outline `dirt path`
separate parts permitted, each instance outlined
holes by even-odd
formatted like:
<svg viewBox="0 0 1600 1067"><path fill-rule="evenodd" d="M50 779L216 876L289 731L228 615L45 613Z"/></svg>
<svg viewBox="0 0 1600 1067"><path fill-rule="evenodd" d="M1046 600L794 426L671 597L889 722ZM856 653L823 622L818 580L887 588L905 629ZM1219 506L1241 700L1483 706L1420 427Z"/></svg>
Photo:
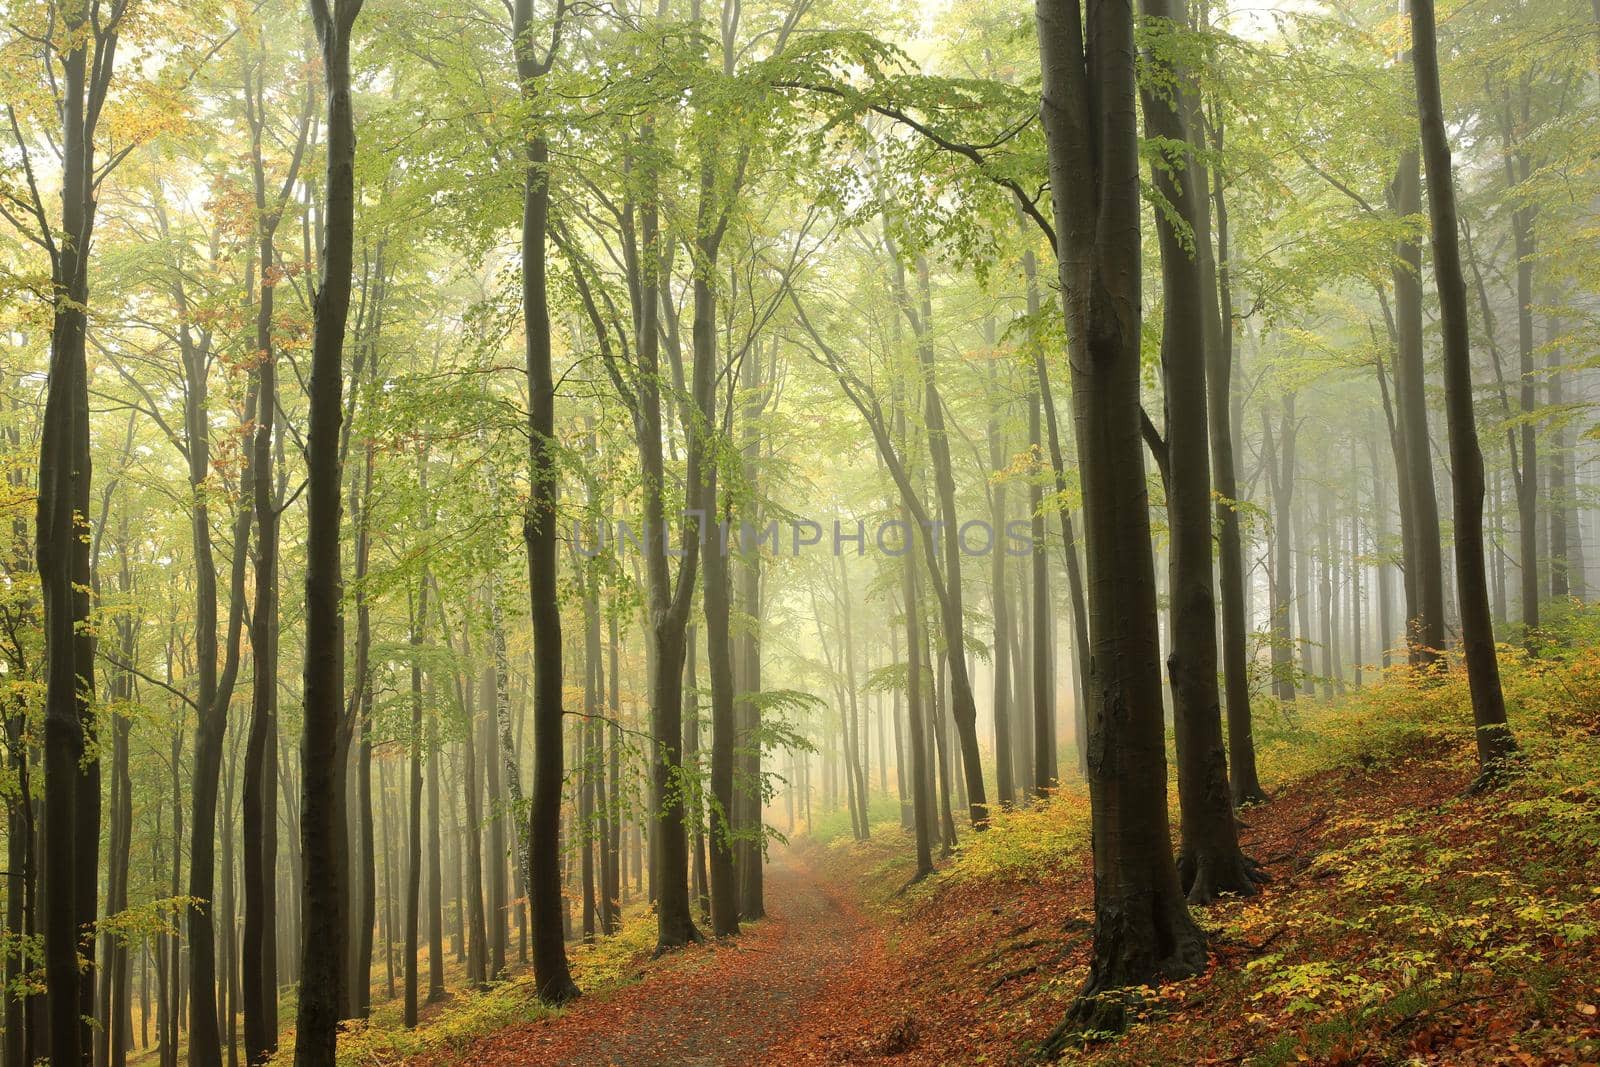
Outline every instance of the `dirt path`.
<svg viewBox="0 0 1600 1067"><path fill-rule="evenodd" d="M612 991L583 997L559 1018L503 1029L475 1043L458 1062L472 1064L705 1067L776 1062L767 1052L790 1044L798 1032L809 1031L827 1019L830 987L844 988L860 967L881 963L881 936L845 894L820 880L798 862L781 857L768 868L766 884L768 919L748 927L738 939L693 947L649 966L644 979Z"/></svg>

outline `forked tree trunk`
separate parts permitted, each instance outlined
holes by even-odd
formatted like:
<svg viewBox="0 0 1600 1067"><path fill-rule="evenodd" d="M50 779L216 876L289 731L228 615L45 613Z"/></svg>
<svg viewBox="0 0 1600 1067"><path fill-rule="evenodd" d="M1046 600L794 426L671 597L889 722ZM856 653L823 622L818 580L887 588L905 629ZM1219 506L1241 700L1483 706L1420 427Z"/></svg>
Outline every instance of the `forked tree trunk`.
<svg viewBox="0 0 1600 1067"><path fill-rule="evenodd" d="M1205 937L1188 914L1174 861L1167 817L1157 613L1139 407L1139 192L1132 7L1128 0L1088 0L1086 23L1076 0L1042 0L1036 7L1042 64L1042 122L1047 141L1070 350L1088 564L1090 640L1086 685L1096 696L1090 711L1089 775L1096 893L1093 961L1082 997L1048 1044L1054 1050L1073 1029L1120 1029L1126 1020L1131 987L1199 973L1206 965Z"/></svg>
<svg viewBox="0 0 1600 1067"><path fill-rule="evenodd" d="M263 145L266 129L265 98L262 66L245 64L243 99L250 136L252 186L257 213L257 268L259 276L255 323L257 412L250 445L254 473L255 585L249 628L252 663L252 709L248 729L242 787L244 924L241 954L245 1057L252 1067L268 1058L278 1047L277 909L274 891L277 861L276 727L278 648L278 550L281 502L272 478L277 397L273 320L277 277L275 233L297 180L309 137L314 93L308 80L294 148L281 186L274 195L268 191Z"/></svg>
<svg viewBox="0 0 1600 1067"><path fill-rule="evenodd" d="M35 552L42 589L45 658L44 775L43 882L47 888L43 927L50 1063L77 1067L80 1055L92 1052L90 1024L94 1006L94 968L80 966L79 944L96 919L100 789L98 758L85 739L93 735L94 642L89 619L90 550L77 525L88 521L91 477L86 331L89 294L89 252L95 217L95 128L112 66L116 32L89 21L88 4L63 7L60 40L72 43L60 53L61 213L58 244L48 233L40 235L51 255L54 304L45 409L40 430Z"/></svg>

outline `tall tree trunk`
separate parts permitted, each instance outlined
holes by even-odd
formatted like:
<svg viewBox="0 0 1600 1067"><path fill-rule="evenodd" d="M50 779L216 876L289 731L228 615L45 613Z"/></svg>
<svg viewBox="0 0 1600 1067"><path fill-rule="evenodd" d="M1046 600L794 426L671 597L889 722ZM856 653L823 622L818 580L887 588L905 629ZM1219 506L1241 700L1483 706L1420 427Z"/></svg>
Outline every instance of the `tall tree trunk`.
<svg viewBox="0 0 1600 1067"><path fill-rule="evenodd" d="M1162 269L1163 313L1161 359L1166 435L1162 444L1170 544L1168 586L1172 642L1166 665L1173 699L1181 824L1180 877L1190 903L1205 905L1223 893L1253 895L1256 887L1239 846L1228 776L1218 692L1218 625L1213 589L1212 550L1213 511L1207 392L1207 345L1217 338L1206 326L1208 297L1199 255L1188 248L1178 223L1199 234L1200 194L1189 158L1179 166L1152 165L1152 182L1176 214L1155 213ZM1159 40L1146 51L1146 62L1176 80L1171 94L1147 88L1142 97L1147 137L1177 144L1189 142L1183 114L1184 94L1194 91L1187 71L1176 66ZM1169 37L1188 24L1183 0L1143 0L1143 12L1155 22L1150 32Z"/></svg>
<svg viewBox="0 0 1600 1067"><path fill-rule="evenodd" d="M132 718L120 711L111 717L112 736L111 817L105 914L113 917L127 908L133 804L129 759ZM125 1063L131 1021L124 994L128 974L129 950L125 937L108 932L101 937L104 948L99 994L100 1030L95 1063L103 1065ZM117 657L123 666L111 677L108 694L113 704L130 702L134 697L131 665L135 662L137 621L124 612L115 617L112 628L117 638ZM133 595L133 585L129 562L129 534L125 515L117 544L118 572L117 592L125 600ZM8 891L17 908L16 922L8 922L8 929L21 933L22 892L13 884ZM28 665L18 662L7 662L13 677L24 677ZM19 545L26 546L25 530L17 530ZM21 747L20 729L15 739L8 734L8 742ZM26 872L25 856L18 861L17 871ZM7 1058L7 1064L24 1062L19 1052L16 1058ZM21 827L21 841L27 842L27 827ZM26 785L26 770L22 770L19 785ZM15 1020L20 1032L21 1018Z"/></svg>
<svg viewBox="0 0 1600 1067"><path fill-rule="evenodd" d="M280 513L271 477L276 404L276 362L271 329L274 286L264 277L257 312L257 418L253 441L254 509L256 514L255 589L250 625L252 660L252 711L248 730L242 788L244 868L244 925L242 947L242 991L246 1061L253 1066L267 1060L277 1048L277 925L274 886L277 861L277 809L275 789L278 613L277 590ZM259 241L262 271L272 270L273 250L270 232Z"/></svg>
<svg viewBox="0 0 1600 1067"><path fill-rule="evenodd" d="M1406 570L1412 602L1407 605L1407 638L1413 662L1433 663L1444 646L1445 629L1441 534L1432 467L1425 391L1421 283L1421 251L1418 242L1406 236L1396 243L1393 276L1397 338L1395 386L1401 441L1406 460L1405 488L1409 491L1410 534L1407 538ZM1391 203L1396 213L1406 218L1422 213L1418 154L1414 149L1403 152L1391 191Z"/></svg>
<svg viewBox="0 0 1600 1067"><path fill-rule="evenodd" d="M311 0L313 19L322 52L327 106L327 168L321 284L316 288L309 399L304 696L303 715L301 831L303 866L300 987L297 1015L296 1067L334 1067L346 922L346 891L338 857L345 847L339 816L344 794L338 739L343 681L340 551L340 440L343 344L350 300L353 253L355 133L351 106L350 35L362 0Z"/></svg>
<svg viewBox="0 0 1600 1067"><path fill-rule="evenodd" d="M1019 791L1029 798L1038 796L1034 783L1034 721L1033 672L1031 664L1033 606L1030 592L1032 584L1031 569L1018 576L1016 610L1014 614L1012 631L1009 635L1012 674L1016 682L1016 705L1028 710L1025 727L1017 730L1016 764L1027 771L1021 778L1022 787ZM1087 729L1082 728L1079 737L1080 754L1087 753Z"/></svg>
<svg viewBox="0 0 1600 1067"><path fill-rule="evenodd" d="M192 902L186 913L189 948L190 1016L189 1061L192 1067L220 1067L222 1058L217 999L215 901L218 790L221 778L228 713L239 665L244 611L246 567L254 497L254 452L246 452L241 478L241 497L233 527L233 551L229 587L229 610L224 658L219 671L217 584L207 500L211 476L208 374L211 352L209 336L201 344L192 340L188 324L179 329L180 348L185 366L185 432L191 496L190 517L195 570L196 737L191 782L190 864L188 894ZM257 415L259 377L252 377L245 404L245 424L250 425ZM178 289L179 307L184 307L182 288Z"/></svg>
<svg viewBox="0 0 1600 1067"><path fill-rule="evenodd" d="M1447 424L1451 455L1458 597L1460 604L1463 649L1469 678L1480 771L1477 786L1494 785L1517 748L1507 723L1496 655L1485 573L1482 518L1484 478L1473 407L1469 330L1465 283L1459 250L1455 188L1440 90L1433 0L1412 0L1413 63L1432 226L1433 259L1443 329ZM1532 474L1524 467L1524 479Z"/></svg>
<svg viewBox="0 0 1600 1067"><path fill-rule="evenodd" d="M1391 645L1394 634L1391 616L1393 597L1391 568L1387 561L1389 511L1385 481L1381 473L1376 437L1368 437L1369 459L1373 471L1374 487L1373 499L1374 517L1372 532L1376 577L1375 597L1377 601L1377 639L1380 666L1386 671L1391 665Z"/></svg>
<svg viewBox="0 0 1600 1067"><path fill-rule="evenodd" d="M644 553L646 565L649 693L654 749L651 760L650 892L657 905L658 953L702 939L692 917L688 887L688 843L684 806L676 782L681 773L682 685L686 630L698 572L700 529L698 512L703 508L701 434L689 438L685 479L685 513L690 513L682 534L682 559L675 582L670 570L665 505L665 474L659 341L661 277L659 211L653 123L647 119L640 136L639 157L643 165L640 217L639 295L637 303L637 406L634 419L644 486Z"/></svg>
<svg viewBox="0 0 1600 1067"><path fill-rule="evenodd" d="M688 843L692 853L690 861L690 883L696 911L704 921L710 922L711 903L706 836L706 812L702 800L701 722L698 677L698 629L692 625L687 630L683 688L683 762L695 779L697 788L688 791L686 817L691 828Z"/></svg>
<svg viewBox="0 0 1600 1067"><path fill-rule="evenodd" d="M610 825L608 854L609 872L606 894L610 907L610 920L606 928L607 933L616 933L620 928L622 885L621 751L622 739L619 663L619 625L618 614L614 605L608 613L608 648L609 688L607 705L610 722L608 746L608 787L607 812Z"/></svg>
<svg viewBox="0 0 1600 1067"><path fill-rule="evenodd" d="M955 500L956 490L943 402L938 383L937 364L931 339L932 321L931 283L926 256L917 256L917 304L914 309L905 281L903 268L890 242L894 284L898 299L916 337L916 351L923 389L923 414L938 511L944 519L935 533L942 548L943 569L941 573L930 544L930 574L940 607L941 623L949 656L952 714L960 747L961 764L969 803L969 816L975 830L983 830L987 824L987 806L976 732L976 705L964 658L965 632L961 571L961 545Z"/></svg>
<svg viewBox="0 0 1600 1067"><path fill-rule="evenodd" d="M427 779L427 832L426 854L428 889L429 982L427 1003L436 1003L445 997L442 880L440 826L441 820L439 782L440 772L437 717L430 717L426 730L425 744L428 752ZM434 705L434 682L430 676L428 687L428 704Z"/></svg>
<svg viewBox="0 0 1600 1067"><path fill-rule="evenodd" d="M1232 798L1235 804L1258 803L1267 800L1257 770L1251 715L1248 661L1249 616L1246 607L1246 578L1237 476L1233 411L1233 306L1230 269L1230 234L1225 185L1220 167L1211 175L1199 159L1193 157L1196 240L1202 289L1207 399L1212 467L1216 494L1218 577L1222 619L1221 638L1227 735L1227 756ZM1194 123L1193 143L1203 143L1201 105L1197 99L1189 114ZM1220 156L1224 149L1224 130L1220 119L1214 125L1213 150ZM1211 239L1212 205L1215 209L1215 254ZM1209 176L1211 197L1206 196Z"/></svg>
<svg viewBox="0 0 1600 1067"><path fill-rule="evenodd" d="M863 841L870 837L870 799L860 737L860 699L855 656L856 639L853 626L852 597L849 582L849 570L845 555L838 555L840 574L840 602L842 614L843 660L846 700L840 709L849 708L845 723L847 773L851 774L852 791L859 809L860 837Z"/></svg>
<svg viewBox="0 0 1600 1067"><path fill-rule="evenodd" d="M423 862L422 831L424 736L421 651L428 608L428 583L424 575L412 604L410 689L411 718L408 741L409 755L409 825L407 839L408 852L405 925L405 976L403 1024L409 1029L416 1027L418 1020L420 894ZM426 474L424 446L418 446L421 495L426 498Z"/></svg>
<svg viewBox="0 0 1600 1067"><path fill-rule="evenodd" d="M486 853L484 860L486 883L486 919L488 938L488 978L495 981L504 977L508 945L507 928L508 896L506 882L505 812L500 778L504 765L494 713L484 717L480 739L484 752ZM486 708L498 708L500 697L497 671L491 662L483 670L480 701Z"/></svg>
<svg viewBox="0 0 1600 1067"><path fill-rule="evenodd" d="M464 840L466 855L465 886L467 957L467 981L472 988L482 988L487 982L487 934L484 910L480 791L477 775L478 756L476 752L477 716L474 699L476 690L469 650L463 650L464 665L458 680L466 721L463 737L463 772L462 787L467 825Z"/></svg>
<svg viewBox="0 0 1600 1067"><path fill-rule="evenodd" d="M931 845L934 814L930 785L923 707L925 674L922 653L924 645L917 563L908 543L902 560L903 572L901 593L906 634L906 681L910 759L910 769L916 864L913 882L933 872ZM904 530L912 530L909 508L903 502L899 513ZM903 411L896 406L896 432L903 437L905 430ZM808 831L810 825L808 792Z"/></svg>
<svg viewBox="0 0 1600 1067"><path fill-rule="evenodd" d="M578 820L574 830L582 848L581 869L583 896L583 934L585 942L594 942L600 910L597 904L594 838L597 819L595 775L601 765L600 754L596 751L594 726L600 715L602 672L598 585L598 576L592 573L583 576L584 594L584 717L578 729L582 759L580 766Z"/></svg>
<svg viewBox="0 0 1600 1067"><path fill-rule="evenodd" d="M1139 192L1132 9L1128 0L1088 0L1086 23L1076 0L1041 0L1036 9L1042 64L1042 122L1046 137L1068 329L1088 562L1090 645L1085 689L1096 695L1090 713L1089 775L1096 888L1094 950L1091 971L1080 1000L1046 1045L1055 1051L1073 1029L1116 1030L1125 1023L1129 996L1115 991L1198 973L1206 966L1205 938L1187 912L1172 851L1167 817L1157 610L1139 410Z"/></svg>
<svg viewBox="0 0 1600 1067"><path fill-rule="evenodd" d="M1291 567L1291 547L1293 539L1293 499L1295 456L1299 425L1295 415L1295 396L1290 392L1282 398L1282 412L1278 430L1274 432L1270 415L1263 410L1263 461L1268 470L1273 506L1272 550L1273 558L1273 577L1269 591L1272 639L1271 656L1274 692L1279 701L1286 704L1295 701L1297 686L1294 680L1294 642L1291 633L1290 610L1295 598Z"/></svg>
<svg viewBox="0 0 1600 1067"><path fill-rule="evenodd" d="M940 858L949 858L956 844L956 834L952 811L951 761L948 749L949 733L946 725L947 707L946 699L948 675L945 652L937 647L931 630L925 632L924 654L933 677L929 723L933 737L930 758L937 775L937 797L939 805L940 845Z"/></svg>
<svg viewBox="0 0 1600 1067"><path fill-rule="evenodd" d="M1333 555L1335 541L1329 509L1328 491L1325 485L1317 485L1318 524L1317 531L1319 540L1317 559L1319 645L1321 646L1321 687L1324 702L1332 701L1334 677L1338 669L1335 652L1336 647L1335 590Z"/></svg>
<svg viewBox="0 0 1600 1067"><path fill-rule="evenodd" d="M522 286L526 372L530 402L528 415L530 496L524 522L534 647L533 709L535 759L528 832L527 891L531 898L535 976L539 997L547 1003L562 1003L578 995L566 958L561 921L560 858L560 811L563 774L562 727L563 655L558 590L557 500L560 480L555 433L555 388L546 271L549 222L549 147L540 126L532 122L524 144L525 163L521 228ZM516 69L525 100L538 100L540 82L551 68L561 36L565 7L558 7L550 32L550 46L542 57L535 53L532 0L516 0L512 8Z"/></svg>
<svg viewBox="0 0 1600 1067"><path fill-rule="evenodd" d="M997 794L1000 804L1009 807L1015 804L1016 794L1013 777L1010 694L1007 637L1010 627L1009 605L1006 593L1006 563L1008 544L1005 540L1007 513L1006 487L1002 477L1009 463L1000 423L1000 405L995 364L991 362L988 372L989 387L987 433L990 467L995 479L991 490L990 509L991 532L996 541L991 550L990 594L993 626L990 661L993 674L993 692L992 703ZM986 333L992 347L992 324L986 324Z"/></svg>
<svg viewBox="0 0 1600 1067"><path fill-rule="evenodd" d="M35 551L42 590L45 658L44 791L43 880L49 888L43 922L48 1052L53 1067L78 1066L81 1053L90 1054L94 990L93 961L80 968L79 944L96 919L100 789L98 757L85 741L93 736L94 640L89 621L90 550L79 526L89 521L91 470L86 344L90 246L96 211L95 129L113 66L115 25L89 24L90 6L75 3L62 9L59 92L62 209L57 240L49 231L39 235L50 253L54 302L45 408L40 429Z"/></svg>
<svg viewBox="0 0 1600 1067"><path fill-rule="evenodd" d="M1573 505L1572 480L1569 476L1569 443L1562 409L1565 404L1563 354L1560 342L1561 329L1558 321L1552 318L1547 323L1548 400L1558 419L1553 427L1549 463L1549 518L1550 594L1557 599L1575 596L1582 600L1586 591L1582 569L1581 538L1576 537L1578 511Z"/></svg>
<svg viewBox="0 0 1600 1067"><path fill-rule="evenodd" d="M1073 521L1067 503L1066 465L1044 347L1036 338L1033 343L1036 392L1030 398L1029 426L1030 446L1036 448L1040 443L1039 415L1044 417L1058 506L1072 615L1074 660L1074 714L1080 773L1087 776L1088 712L1089 700L1080 666L1089 646L1087 606ZM1040 486L1033 485L1029 494L1033 546L1032 569L1034 589L1047 587L1047 562L1042 553L1045 537ZM1028 247L1022 257L1029 317L1037 316L1043 310L1034 252ZM1023 706L1034 706L1033 746L1036 751L1040 701L1048 699L1033 692L1033 699ZM1048 667L1034 670L1048 677ZM1034 615L1042 610L1035 599ZM1029 679L1030 693L1038 687ZM1036 787L1049 784L1035 781Z"/></svg>
<svg viewBox="0 0 1600 1067"><path fill-rule="evenodd" d="M275 233L297 180L309 138L315 93L308 80L294 148L281 186L274 197L268 191L263 142L266 130L264 64L246 59L243 79L245 112L249 130L252 186L257 214L256 232L259 291L256 298L255 337L257 410L253 434L248 443L252 456L256 544L254 556L255 587L249 629L252 663L252 703L242 783L244 924L241 948L245 1057L252 1067L265 1061L277 1049L278 1009L277 924L275 886L277 860L276 727L278 648L278 548L282 501L272 482L277 393L273 321L277 275Z"/></svg>
<svg viewBox="0 0 1600 1067"><path fill-rule="evenodd" d="M1539 505L1541 486L1534 417L1537 403L1533 310L1534 207L1525 203L1514 207L1510 216L1513 244L1519 364L1519 424L1517 432L1518 472L1519 555L1522 620L1530 647L1535 644L1532 632L1539 626L1540 568ZM1516 142L1516 122L1509 93L1501 108L1500 125L1504 171L1509 195L1517 197L1519 185L1529 177L1530 161ZM1521 117L1524 124L1528 118L1525 108Z"/></svg>
<svg viewBox="0 0 1600 1067"><path fill-rule="evenodd" d="M376 868L372 790L372 769L374 742L373 687L371 660L371 604L367 588L371 549L370 507L376 448L370 440L364 445L361 472L352 474L349 491L349 508L355 530L354 594L356 625L351 691L347 694L341 747L347 751L354 744L356 780L353 801L357 823L357 856L341 860L349 878L346 897L350 910L349 970L344 983L341 1013L350 1019L369 1016L374 923L376 919ZM359 742L352 734L359 727ZM345 826L348 831L349 815L345 815ZM367 339L370 343L375 333L373 329ZM359 891L359 904L353 899Z"/></svg>
<svg viewBox="0 0 1600 1067"><path fill-rule="evenodd" d="M736 844L741 918L752 921L765 917L764 894L763 759L761 694L762 686L762 560L759 550L744 551L739 574L743 627L739 640L742 669L739 688L746 698L740 702L739 736L742 748L738 803L743 811L738 824L745 832ZM752 528L760 525L761 454L762 448L760 418L769 394L763 382L763 366L759 351L744 357L741 378L745 399L741 425L743 480L750 495L743 516Z"/></svg>

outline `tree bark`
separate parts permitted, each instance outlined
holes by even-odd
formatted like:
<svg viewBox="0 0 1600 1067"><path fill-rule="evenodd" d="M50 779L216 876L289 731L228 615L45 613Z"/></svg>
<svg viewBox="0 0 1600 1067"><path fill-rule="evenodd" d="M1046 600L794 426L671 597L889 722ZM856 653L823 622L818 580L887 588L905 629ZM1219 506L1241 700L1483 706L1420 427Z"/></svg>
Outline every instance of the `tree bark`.
<svg viewBox="0 0 1600 1067"><path fill-rule="evenodd" d="M1485 480L1473 406L1467 298L1458 243L1458 223L1453 173L1440 90L1433 0L1411 0L1413 61L1432 230L1433 258L1443 331L1447 425L1451 455L1457 580L1463 647L1471 693L1480 772L1476 786L1494 785L1517 750L1508 726L1495 649L1484 561L1482 512Z"/></svg>
<svg viewBox="0 0 1600 1067"><path fill-rule="evenodd" d="M1174 861L1167 818L1157 611L1139 411L1139 193L1132 8L1128 0L1088 0L1085 22L1077 0L1041 0L1036 6L1042 65L1042 123L1046 137L1068 329L1085 526L1091 642L1085 687L1096 694L1090 713L1089 775L1096 893L1093 961L1081 999L1046 1045L1053 1052L1074 1029L1115 1030L1123 1027L1133 994L1115 991L1199 973L1206 965L1205 937L1187 912Z"/></svg>
<svg viewBox="0 0 1600 1067"><path fill-rule="evenodd" d="M1290 608L1295 600L1291 558L1293 535L1293 498L1295 455L1299 424L1295 416L1295 395L1289 392L1282 399L1282 411L1278 431L1274 432L1270 415L1262 411L1264 463L1268 470L1273 506L1273 579L1269 590L1272 639L1271 657L1274 693L1279 701L1286 704L1295 702L1297 687L1294 678L1295 646L1291 630Z"/></svg>
<svg viewBox="0 0 1600 1067"><path fill-rule="evenodd" d="M418 1019L420 893L423 861L422 834L424 718L423 713L421 651L428 608L428 584L424 575L412 604L410 688L409 775L409 814L405 928L405 976L403 1024L410 1030L416 1027ZM418 447L420 488L426 498L426 472L423 449Z"/></svg>
<svg viewBox="0 0 1600 1067"><path fill-rule="evenodd" d="M539 995L546 1003L563 1003L578 995L566 958L561 921L560 857L560 815L563 772L562 731L562 646L558 588L557 500L560 480L554 424L555 396L546 272L549 219L549 146L542 132L526 136L521 241L526 373L530 400L528 417L530 494L523 530L528 558L530 602L534 641L533 715L535 760L528 839L528 891L531 896L535 977ZM516 66L524 100L537 101L539 81L550 71L561 36L564 7L560 7L550 30L550 46L543 58L534 53L532 0L516 0L512 10Z"/></svg>
<svg viewBox="0 0 1600 1067"><path fill-rule="evenodd" d="M990 659L993 676L992 708L994 728L997 794L1000 803L1007 808L1015 804L1016 794L1013 777L1009 672L1007 668L1009 657L1006 638L1010 628L1009 604L1006 592L1006 541L1007 499L1003 473L1009 465L1000 423L1000 406L995 365L991 362L988 372L989 391L987 433L990 468L995 478L990 494L990 524L994 543L991 550L990 594L993 626Z"/></svg>
<svg viewBox="0 0 1600 1067"><path fill-rule="evenodd" d="M1530 648L1536 644L1532 633L1539 626L1540 572L1539 503L1541 485L1534 419L1537 402L1537 390L1532 299L1535 244L1533 225L1534 207L1524 204L1514 207L1510 214L1513 243L1519 365L1519 411L1521 419L1517 432L1518 467L1517 500L1519 519L1519 562L1522 621ZM1500 117L1503 162L1508 194L1515 198L1518 186L1529 177L1530 161L1517 144L1512 101L1508 93ZM1525 106L1520 119L1525 123L1529 120Z"/></svg>
<svg viewBox="0 0 1600 1067"><path fill-rule="evenodd" d="M321 283L316 290L309 399L304 696L301 825L303 867L300 987L295 1058L297 1067L334 1067L345 941L346 889L337 858L346 845L339 828L344 776L338 749L343 673L340 554L340 441L343 343L350 301L353 258L355 133L351 106L350 37L362 0L311 0L313 19L322 53L327 105L327 167Z"/></svg>
<svg viewBox="0 0 1600 1067"><path fill-rule="evenodd" d="M1245 597L1246 579L1234 440L1232 375L1234 370L1233 309L1230 272L1230 234L1225 187L1220 168L1213 174L1193 156L1189 166L1194 167L1195 225L1202 294L1207 400L1212 468L1216 494L1218 578L1222 618L1221 639L1227 736L1227 755L1232 799L1236 805L1264 802L1267 798L1259 780L1253 737L1248 666L1249 621ZM1198 99L1188 113L1195 124L1192 143L1202 144L1204 117ZM1213 150L1222 155L1225 134L1219 119L1214 131ZM1212 244L1212 205L1215 209L1215 253Z"/></svg>
<svg viewBox="0 0 1600 1067"><path fill-rule="evenodd" d="M913 882L921 879L934 871L931 848L933 812L923 711L924 667L922 660L923 636L917 562L908 540L904 547L902 587L903 608L906 633L906 678L911 785L916 861ZM899 515L905 531L912 530L910 510L902 501ZM903 436L905 429L903 416L897 404L896 415L897 433Z"/></svg>
<svg viewBox="0 0 1600 1067"><path fill-rule="evenodd" d="M1084 684L1082 663L1089 647L1087 606L1073 520L1065 500L1067 488L1065 460L1044 346L1036 341L1033 345L1036 389L1030 400L1029 429L1031 447L1040 444L1039 415L1043 415L1055 488L1059 500L1058 517L1062 530L1064 555L1072 613L1074 661L1075 724L1080 773L1087 777L1088 711L1090 699ZM1045 533L1041 510L1042 494L1038 486L1030 487L1033 544L1032 567L1034 589L1047 588L1047 561L1043 556ZM1031 317L1039 314L1043 306L1037 278L1036 258L1031 248L1024 250L1022 261L1026 286L1027 306ZM1041 697L1032 691L1038 687L1030 680L1035 731L1037 735ZM1034 600L1034 615L1044 610ZM1031 746L1037 751L1036 735ZM1049 783L1036 781L1036 788ZM1038 672L1049 678L1047 669Z"/></svg>
<svg viewBox="0 0 1600 1067"><path fill-rule="evenodd" d="M1173 700L1181 823L1179 873L1190 904L1207 904L1223 893L1254 895L1255 884L1239 845L1229 784L1218 693L1218 632L1212 569L1212 503L1207 365L1216 331L1206 328L1208 298L1199 253L1191 253L1173 217L1158 210L1156 217L1162 272L1163 310L1161 361L1165 416L1165 482L1170 546L1168 585L1171 643L1167 666ZM1142 95L1147 137L1172 145L1190 142L1181 107L1191 82L1188 73L1171 60L1172 34L1188 24L1183 0L1142 0L1154 43L1147 47L1146 63L1176 83L1170 94L1147 88ZM1170 166L1152 163L1152 182L1182 224L1199 236L1200 195L1190 157Z"/></svg>
<svg viewBox="0 0 1600 1067"><path fill-rule="evenodd" d="M739 640L741 669L738 687L741 691L739 731L741 768L737 803L742 811L738 824L745 832L736 844L741 917L749 922L765 917L764 893L763 760L761 694L762 686L762 558L758 548L744 550L740 572L740 594L744 627ZM763 367L759 350L744 357L740 383L746 393L741 425L743 480L750 496L743 513L752 528L760 525L761 454L762 448L760 417L766 405L768 391L763 381Z"/></svg>
<svg viewBox="0 0 1600 1067"><path fill-rule="evenodd" d="M79 943L96 919L100 789L98 759L85 743L93 735L94 639L89 626L90 550L81 528L89 521L91 470L86 344L90 246L96 213L95 130L113 67L115 24L89 23L89 5L71 5L61 10L60 89L61 213L58 240L47 231L39 235L50 255L54 303L45 408L40 430L35 552L42 593L45 660L43 880L49 888L43 921L48 1053L53 1067L77 1066L81 1054L90 1054L94 991L93 961L80 969ZM44 207L34 202L43 226Z"/></svg>
<svg viewBox="0 0 1600 1067"><path fill-rule="evenodd" d="M1441 534L1430 452L1424 369L1420 245L1408 237L1396 242L1393 275L1397 340L1395 384L1401 443L1404 451L1411 526L1406 555L1407 591L1412 597L1407 606L1407 637L1413 663L1434 663L1445 642ZM1392 208L1403 217L1417 216L1422 210L1417 151L1403 152L1391 191Z"/></svg>

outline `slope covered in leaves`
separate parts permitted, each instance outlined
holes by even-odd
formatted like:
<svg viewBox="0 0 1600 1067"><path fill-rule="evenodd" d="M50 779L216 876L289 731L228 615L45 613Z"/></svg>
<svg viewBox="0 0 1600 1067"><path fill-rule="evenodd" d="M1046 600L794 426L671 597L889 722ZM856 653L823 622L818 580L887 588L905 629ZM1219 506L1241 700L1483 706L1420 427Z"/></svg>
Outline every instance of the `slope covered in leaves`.
<svg viewBox="0 0 1600 1067"><path fill-rule="evenodd" d="M1245 812L1244 844L1275 876L1257 899L1226 901L1200 914L1211 936L1213 966L1199 979L1146 992L1144 1019L1121 1038L1075 1044L1064 1061L1099 1063L1594 1063L1600 1056L1600 886L1593 858L1600 852L1600 650L1575 631L1573 648L1550 648L1538 659L1504 648L1507 691L1525 752L1517 780L1493 794L1463 795L1474 774L1464 672L1428 679L1402 669L1339 702L1294 716L1273 708L1265 758L1273 784L1272 802ZM999 815L993 832L973 839L931 879L904 892L906 840L897 826L882 825L869 843L812 844L807 857L832 878L861 880L890 932L891 957L882 970L860 974L860 989L822 1029L794 1035L784 1062L1016 1062L1026 1057L1064 1014L1088 965L1093 890L1086 845L1087 807L1082 796L1065 791L1037 810Z"/></svg>

